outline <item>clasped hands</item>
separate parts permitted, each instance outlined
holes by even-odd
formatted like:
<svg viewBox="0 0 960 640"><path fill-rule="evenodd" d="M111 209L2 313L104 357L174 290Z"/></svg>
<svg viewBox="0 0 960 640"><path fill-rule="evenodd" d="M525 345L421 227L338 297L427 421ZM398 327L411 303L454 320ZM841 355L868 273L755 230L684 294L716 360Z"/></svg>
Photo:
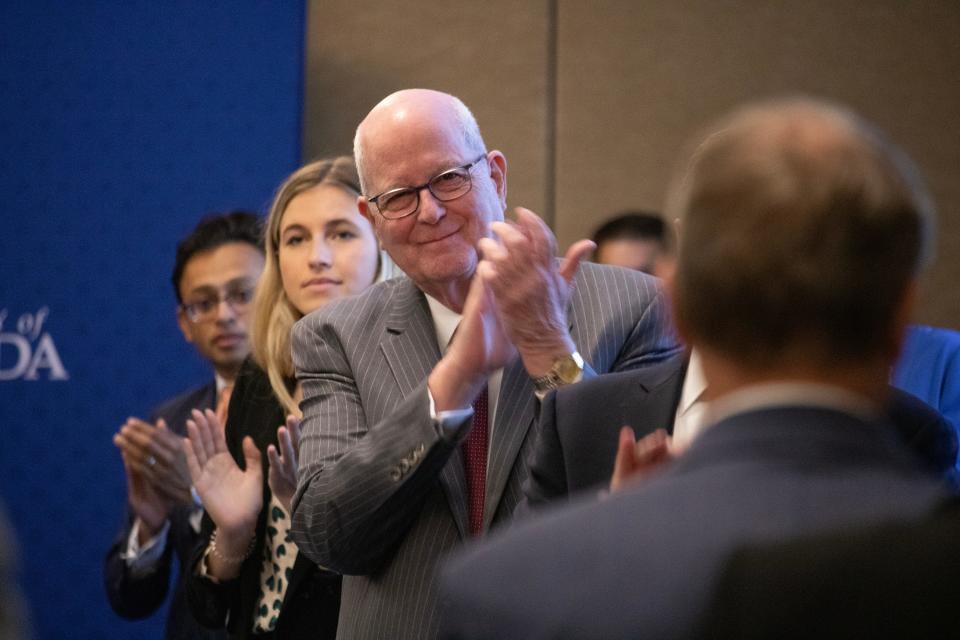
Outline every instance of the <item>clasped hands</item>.
<svg viewBox="0 0 960 640"><path fill-rule="evenodd" d="M568 328L566 311L573 289L573 280L581 262L594 247L591 240L580 240L572 245L558 266L556 258L556 240L548 226L532 212L523 208L516 208L516 222L498 221L490 225L495 237L482 238L478 244L480 259L463 310L461 322L446 354L432 375L429 384L438 410L458 408L469 404L490 373L506 365L518 354L531 378L545 375L557 359L576 350Z"/></svg>
<svg viewBox="0 0 960 640"><path fill-rule="evenodd" d="M160 530L175 505L191 503L190 480L181 444L181 438L169 430L162 418L155 425L131 416L113 437L114 444L120 449L128 484L128 498L133 512L141 521L141 543L146 541Z"/></svg>

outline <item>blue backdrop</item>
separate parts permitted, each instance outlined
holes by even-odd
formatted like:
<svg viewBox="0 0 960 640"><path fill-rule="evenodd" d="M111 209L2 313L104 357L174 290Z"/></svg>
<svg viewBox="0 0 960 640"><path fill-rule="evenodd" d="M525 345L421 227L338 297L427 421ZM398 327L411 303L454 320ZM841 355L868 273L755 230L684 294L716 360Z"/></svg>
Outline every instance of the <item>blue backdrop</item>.
<svg viewBox="0 0 960 640"><path fill-rule="evenodd" d="M62 2L25 0L0 3L0 262L0 492L20 543L21 576L38 638L160 638L163 614L138 624L119 620L107 606L102 584L102 557L119 527L125 490L119 455L110 440L127 415L144 415L158 402L211 375L176 329L170 274L175 245L203 213L241 207L263 211L280 180L298 164L305 8L302 0L279 2Z"/></svg>

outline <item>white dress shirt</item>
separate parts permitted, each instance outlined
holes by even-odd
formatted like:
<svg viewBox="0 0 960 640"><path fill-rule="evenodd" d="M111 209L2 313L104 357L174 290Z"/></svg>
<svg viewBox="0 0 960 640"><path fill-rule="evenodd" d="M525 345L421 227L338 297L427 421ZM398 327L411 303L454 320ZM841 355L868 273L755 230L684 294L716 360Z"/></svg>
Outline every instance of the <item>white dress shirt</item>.
<svg viewBox="0 0 960 640"><path fill-rule="evenodd" d="M705 420L709 404L704 397L707 387L707 382L703 372L700 354L693 348L690 356L675 417L672 439L675 447L681 451L687 448L702 431L706 425Z"/></svg>

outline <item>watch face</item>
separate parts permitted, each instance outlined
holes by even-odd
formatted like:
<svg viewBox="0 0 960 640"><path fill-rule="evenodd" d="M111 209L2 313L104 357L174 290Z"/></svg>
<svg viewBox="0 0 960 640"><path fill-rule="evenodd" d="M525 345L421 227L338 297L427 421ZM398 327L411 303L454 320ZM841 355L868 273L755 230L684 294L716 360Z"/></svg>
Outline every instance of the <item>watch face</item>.
<svg viewBox="0 0 960 640"><path fill-rule="evenodd" d="M557 362L555 366L557 376L565 385L575 381L582 371L582 367L578 361L571 355L565 357Z"/></svg>
<svg viewBox="0 0 960 640"><path fill-rule="evenodd" d="M571 358L567 357L555 363L555 371L557 376L562 382L566 383L572 380L575 375L576 365Z"/></svg>
<svg viewBox="0 0 960 640"><path fill-rule="evenodd" d="M563 357L555 361L550 371L545 375L535 380L534 384L537 389L541 391L547 391L562 386L576 382L582 374L583 368L583 362L579 354L575 353Z"/></svg>

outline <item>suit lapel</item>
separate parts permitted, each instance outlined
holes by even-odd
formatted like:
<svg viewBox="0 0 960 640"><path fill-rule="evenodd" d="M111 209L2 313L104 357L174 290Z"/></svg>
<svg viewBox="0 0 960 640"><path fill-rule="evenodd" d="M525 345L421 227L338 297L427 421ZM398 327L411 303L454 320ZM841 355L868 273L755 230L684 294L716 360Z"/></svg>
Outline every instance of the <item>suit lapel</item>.
<svg viewBox="0 0 960 640"><path fill-rule="evenodd" d="M436 339L436 334L425 297L410 280L405 280L397 289L389 305L390 309L386 324L386 333L381 342L381 349L402 395L407 395L423 382L439 359L440 355Z"/></svg>
<svg viewBox="0 0 960 640"><path fill-rule="evenodd" d="M640 397L642 401L635 397L624 397L622 401L626 407L626 423L633 427L638 438L662 427L672 436L688 364L688 355L681 355L674 358L660 365L654 365L649 376L645 375L639 385L644 394Z"/></svg>
<svg viewBox="0 0 960 640"><path fill-rule="evenodd" d="M490 442L484 510L484 526L488 529L495 513L528 431L535 417L535 397L532 382L519 356L513 362L504 368Z"/></svg>
<svg viewBox="0 0 960 640"><path fill-rule="evenodd" d="M410 279L405 279L398 286L386 325L388 330L381 343L381 349L400 391L400 397L410 394L427 378L441 356L436 337L436 332L426 299ZM447 497L455 522L462 538L467 538L468 516L466 500L466 483L460 447L456 447L440 474L440 483Z"/></svg>
<svg viewBox="0 0 960 640"><path fill-rule="evenodd" d="M505 367L503 373L490 445L484 506L484 529L489 528L528 432L536 417L536 398L532 382L520 358L516 357L514 361ZM568 328L574 339L573 303L572 298L567 308Z"/></svg>

